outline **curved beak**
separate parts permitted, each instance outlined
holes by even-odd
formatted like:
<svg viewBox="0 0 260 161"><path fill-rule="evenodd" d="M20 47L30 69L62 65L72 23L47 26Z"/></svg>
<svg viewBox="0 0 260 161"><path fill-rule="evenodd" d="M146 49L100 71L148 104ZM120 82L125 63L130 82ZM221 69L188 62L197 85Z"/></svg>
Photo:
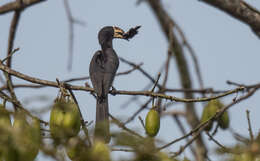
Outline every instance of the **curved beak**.
<svg viewBox="0 0 260 161"><path fill-rule="evenodd" d="M124 33L125 33L121 28L117 27L113 27L114 31L114 33L113 37L115 38L119 38L123 39L124 37Z"/></svg>

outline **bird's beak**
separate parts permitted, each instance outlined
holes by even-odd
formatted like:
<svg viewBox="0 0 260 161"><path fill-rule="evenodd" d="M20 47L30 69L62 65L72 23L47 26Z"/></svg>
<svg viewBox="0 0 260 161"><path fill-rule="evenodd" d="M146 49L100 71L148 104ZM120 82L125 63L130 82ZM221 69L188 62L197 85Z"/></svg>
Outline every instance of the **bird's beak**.
<svg viewBox="0 0 260 161"><path fill-rule="evenodd" d="M113 27L114 31L114 33L113 37L115 38L119 38L123 39L124 37L124 33L125 33L121 28L117 27Z"/></svg>

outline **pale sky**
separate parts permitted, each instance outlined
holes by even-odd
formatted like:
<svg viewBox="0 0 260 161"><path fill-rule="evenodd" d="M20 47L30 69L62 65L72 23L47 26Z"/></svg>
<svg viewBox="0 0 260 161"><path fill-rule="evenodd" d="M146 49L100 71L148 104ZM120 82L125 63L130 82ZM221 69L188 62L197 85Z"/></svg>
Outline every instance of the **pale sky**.
<svg viewBox="0 0 260 161"><path fill-rule="evenodd" d="M95 51L100 49L97 38L97 33L103 26L114 25L126 30L137 25L141 25L140 33L129 42L122 40L114 40L114 48L118 55L137 63L144 63L143 68L155 77L166 58L167 50L167 42L153 13L145 2L136 7L136 1L111 0L107 1L102 0L88 1L84 0L78 1L70 1L70 5L74 17L85 22L86 26L75 26L75 40L73 64L72 72L67 72L68 46L68 23L62 0L53 1L49 0L23 11L16 36L14 48L20 47L20 51L13 56L13 69L34 77L55 81L56 77L61 80L76 77L87 76L89 63ZM226 80L231 80L239 83L252 84L260 82L259 68L260 52L259 40L248 26L218 10L202 2L193 0L163 0L162 3L168 12L181 27L195 51L199 61L205 87L223 90L236 88L226 84ZM246 113L246 109L251 111L252 126L255 133L259 130L259 99L260 95L258 91L253 97L233 107L229 111L231 119L231 127L241 134L248 136ZM119 90L142 90L150 81L136 70L128 76L115 77L114 86ZM28 109L38 106L45 106L50 105L57 95L58 89L54 88L45 88L43 89L20 89L16 91L20 100L32 99L32 97L48 95L48 102L34 102L28 105ZM120 106L131 97L119 95L109 97L110 113L123 120L130 116L139 108L139 104L133 103L126 108ZM170 117L161 119L161 128L157 138L167 143L181 136L178 128ZM90 121L95 119L95 99L86 92L76 92L77 97L85 120ZM2 60L6 55L8 34L12 13L0 16L0 55ZM169 87L174 88L180 88L179 78L176 68L175 61L171 61ZM225 145L231 145L235 140L231 137L230 132L219 130L215 138ZM194 89L199 87L193 64L190 55L186 52L193 81ZM145 134L138 119L127 126L137 128L141 134ZM254 0L246 1L260 10L260 1ZM170 147L169 151L177 151L180 145L185 145L184 141ZM132 68L121 62L118 72ZM184 105L180 103L173 106L167 110L182 109ZM197 112L200 116L203 108L202 104L196 103ZM224 104L230 103L235 95L223 99ZM208 142L205 136L205 140L211 148L210 155L216 145L212 142ZM140 102L145 102L149 97L139 97ZM114 153L113 157L126 156L122 153ZM148 110L144 110L140 115L144 119ZM188 148L182 155L191 156ZM44 120L49 120L49 112L43 116ZM174 96L183 97L180 93L170 93ZM10 0L1 0L0 5L7 3ZM15 78L15 83L27 83ZM84 85L84 80L73 84ZM44 156L39 155L38 160L45 160ZM186 126L186 120L181 120ZM211 160L217 159L214 155Z"/></svg>

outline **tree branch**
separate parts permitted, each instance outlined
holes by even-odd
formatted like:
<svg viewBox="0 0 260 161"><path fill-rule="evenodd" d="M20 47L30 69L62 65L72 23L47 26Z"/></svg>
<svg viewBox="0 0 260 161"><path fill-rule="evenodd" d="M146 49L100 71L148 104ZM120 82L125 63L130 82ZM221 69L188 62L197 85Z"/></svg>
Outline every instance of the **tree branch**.
<svg viewBox="0 0 260 161"><path fill-rule="evenodd" d="M234 18L239 20L244 23L248 25L259 38L260 38L260 12L256 9L245 2L241 0L201 0L201 1L206 3L221 10Z"/></svg>
<svg viewBox="0 0 260 161"><path fill-rule="evenodd" d="M169 15L164 9L161 4L160 1L156 0L147 0L148 3L152 10L156 16L164 33L170 44L170 49L174 55L175 60L176 60L178 71L180 76L180 80L181 84L184 89L191 89L192 87L191 77L186 59L181 45L176 36L173 32L174 23L172 19ZM199 124L199 120L195 110L194 108L194 104L192 103L188 103L190 104L186 104L186 109L187 115L186 119L192 129L193 129ZM206 156L207 150L206 146L203 141L203 139L201 136L197 136L200 138L195 142L197 143L196 154L196 159L200 161L203 161L205 156ZM187 93L184 93L185 98L193 99L193 94L191 93L186 92Z"/></svg>
<svg viewBox="0 0 260 161"><path fill-rule="evenodd" d="M8 3L4 5L0 6L0 15L3 14L5 14L9 12L23 9L29 7L38 3L46 1L47 0L22 0L22 6L21 3L17 1Z"/></svg>
<svg viewBox="0 0 260 161"><path fill-rule="evenodd" d="M239 87L234 89L218 95L210 97L194 98L180 98L173 96L163 94L159 93L156 93L148 91L129 91L117 90L113 92L113 94L120 95L136 95L152 97L156 97L165 99L177 102L184 102L188 103L197 102L201 102L210 101L210 100L219 98L236 93L245 89L244 87ZM11 69L6 66L0 62L0 70L1 70L15 76L19 78L30 82L47 86L59 88L59 85L55 82L32 77L21 73L17 71ZM93 88L81 86L71 85L67 84L67 87L73 90L80 90L85 91L94 92Z"/></svg>

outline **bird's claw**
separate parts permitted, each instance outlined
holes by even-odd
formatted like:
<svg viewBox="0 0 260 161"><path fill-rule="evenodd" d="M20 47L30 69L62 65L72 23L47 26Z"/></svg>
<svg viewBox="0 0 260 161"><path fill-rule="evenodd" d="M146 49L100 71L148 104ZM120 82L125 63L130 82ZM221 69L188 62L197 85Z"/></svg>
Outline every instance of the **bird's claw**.
<svg viewBox="0 0 260 161"><path fill-rule="evenodd" d="M116 95L116 91L117 91L112 85L112 90L110 92L114 97Z"/></svg>

